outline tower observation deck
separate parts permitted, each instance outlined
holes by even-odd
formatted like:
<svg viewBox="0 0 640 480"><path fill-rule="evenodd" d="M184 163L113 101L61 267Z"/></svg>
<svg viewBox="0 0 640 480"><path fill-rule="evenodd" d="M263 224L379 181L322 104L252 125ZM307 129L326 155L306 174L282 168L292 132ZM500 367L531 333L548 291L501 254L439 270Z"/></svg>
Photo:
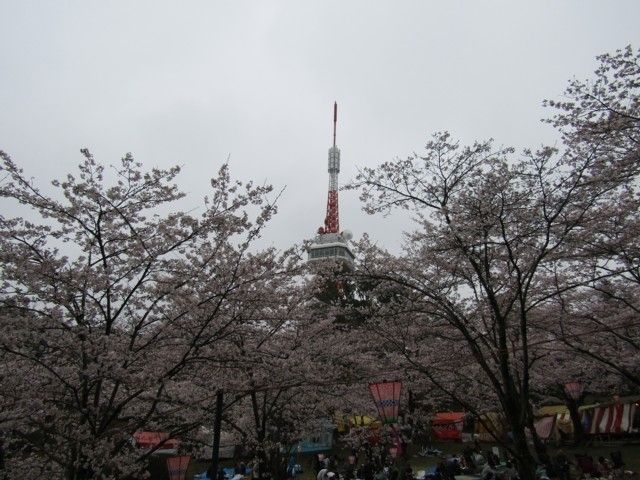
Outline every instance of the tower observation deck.
<svg viewBox="0 0 640 480"><path fill-rule="evenodd" d="M329 180L326 215L323 226L318 229L317 235L309 247L308 252L308 261L329 259L345 261L350 264L354 261L354 256L347 243L352 237L352 233L346 230L341 232L339 224L338 177L340 170L340 150L336 145L337 103L334 103L333 134L333 144L328 153L328 166Z"/></svg>

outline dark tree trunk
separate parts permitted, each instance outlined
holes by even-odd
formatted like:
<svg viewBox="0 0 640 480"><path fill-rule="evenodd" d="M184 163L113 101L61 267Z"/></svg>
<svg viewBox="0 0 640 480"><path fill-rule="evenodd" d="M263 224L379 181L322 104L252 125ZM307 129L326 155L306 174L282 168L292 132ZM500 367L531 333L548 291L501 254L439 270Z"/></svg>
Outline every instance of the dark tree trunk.
<svg viewBox="0 0 640 480"><path fill-rule="evenodd" d="M547 454L547 449L546 445L542 442L535 429L533 411L532 413L530 405L528 408L529 412L527 414L527 426L531 434L533 442L535 452L538 459L543 459Z"/></svg>
<svg viewBox="0 0 640 480"><path fill-rule="evenodd" d="M219 391L216 396L216 412L214 422L214 427L212 449L212 457L210 469L210 478L213 480L217 480L219 467L219 458L220 438L222 417L223 405L223 392Z"/></svg>
<svg viewBox="0 0 640 480"><path fill-rule="evenodd" d="M511 388L510 393L504 400L503 407L509 425L513 436L513 449L516 457L517 469L521 480L535 480L536 462L530 450L527 439L526 430L528 419L527 412L523 411L519 396L515 394L515 389Z"/></svg>
<svg viewBox="0 0 640 480"><path fill-rule="evenodd" d="M583 443L585 434L583 426L581 420L579 412L579 405L578 401L571 399L567 399L567 405L570 415L573 426L573 437L574 445L577 446L581 445Z"/></svg>
<svg viewBox="0 0 640 480"><path fill-rule="evenodd" d="M520 425L516 431L516 425L512 425L512 430L514 445L514 449L516 452L516 462L520 480L535 480L535 476L536 464L535 460L531 454L526 437L524 425Z"/></svg>

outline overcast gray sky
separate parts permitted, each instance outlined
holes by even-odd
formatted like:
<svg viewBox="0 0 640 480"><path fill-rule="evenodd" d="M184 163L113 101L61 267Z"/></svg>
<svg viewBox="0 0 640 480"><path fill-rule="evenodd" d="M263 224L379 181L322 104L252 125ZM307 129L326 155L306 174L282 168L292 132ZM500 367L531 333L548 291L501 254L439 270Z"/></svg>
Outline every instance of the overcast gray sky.
<svg viewBox="0 0 640 480"><path fill-rule="evenodd" d="M272 1L16 1L0 0L0 147L42 183L73 170L80 160L79 148L88 147L101 162L114 163L128 151L147 166L183 165L180 183L190 194L189 205L199 205L210 178L229 155L234 176L286 187L278 215L267 232L263 243L283 248L311 237L324 218L327 183L327 150L331 143L332 101L339 101L338 144L342 151L341 184L353 177L358 168L420 151L431 132L445 129L466 142L489 137L519 148L554 141L554 133L539 121L544 115L541 99L559 96L571 77L585 78L595 69L595 55L640 42L640 1L618 1ZM341 192L341 225L359 236L365 232L395 251L408 224L407 219L370 217L361 212L355 192Z"/></svg>

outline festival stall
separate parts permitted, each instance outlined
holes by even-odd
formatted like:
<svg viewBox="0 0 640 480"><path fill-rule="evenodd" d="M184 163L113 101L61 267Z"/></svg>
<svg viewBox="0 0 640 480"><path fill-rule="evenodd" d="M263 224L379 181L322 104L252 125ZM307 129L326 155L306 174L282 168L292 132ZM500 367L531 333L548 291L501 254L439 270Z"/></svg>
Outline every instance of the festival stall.
<svg viewBox="0 0 640 480"><path fill-rule="evenodd" d="M483 442L495 442L497 438L505 438L506 433L505 426L506 421L500 413L496 412L487 412L479 416L481 417L475 420L474 425L474 438Z"/></svg>
<svg viewBox="0 0 640 480"><path fill-rule="evenodd" d="M548 406L544 406L538 409L535 414L536 418L534 422L534 427L539 438L544 442L557 442L563 436L569 436L573 435L573 426L568 408L564 405L552 405Z"/></svg>
<svg viewBox="0 0 640 480"><path fill-rule="evenodd" d="M621 398L613 402L600 404L589 409L585 409L582 413L583 417L583 423L589 427L585 429L588 434L593 435L621 435L634 433L638 433L638 422L637 418L639 397L628 397L625 399Z"/></svg>
<svg viewBox="0 0 640 480"><path fill-rule="evenodd" d="M614 401L597 404L586 405L579 407L580 420L586 435L625 435L640 433L640 396L618 398ZM574 427L568 408L564 405L543 406L537 410L534 426L539 437L544 441L557 441L565 437L573 437Z"/></svg>
<svg viewBox="0 0 640 480"><path fill-rule="evenodd" d="M534 427L539 438L544 442L558 442L565 438L573 437L574 431L574 426L568 409L566 405L552 405L539 408L535 413L536 419L534 423ZM586 405L579 408L582 423L588 434L588 425L584 423L589 420L583 413L596 405Z"/></svg>
<svg viewBox="0 0 640 480"><path fill-rule="evenodd" d="M439 412L434 415L431 424L434 437L438 440L445 440L460 441L463 427L465 412Z"/></svg>

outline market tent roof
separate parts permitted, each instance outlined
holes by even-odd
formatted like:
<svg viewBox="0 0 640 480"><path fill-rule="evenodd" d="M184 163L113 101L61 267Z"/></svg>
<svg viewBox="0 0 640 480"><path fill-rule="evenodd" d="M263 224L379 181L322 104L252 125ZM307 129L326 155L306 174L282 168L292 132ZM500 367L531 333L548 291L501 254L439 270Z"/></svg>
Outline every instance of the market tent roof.
<svg viewBox="0 0 640 480"><path fill-rule="evenodd" d="M536 416L540 417L549 416L554 416L560 414L568 413L568 408L564 405L551 405L545 406L539 408L536 412Z"/></svg>
<svg viewBox="0 0 640 480"><path fill-rule="evenodd" d="M505 418L499 413L497 412L487 412L479 416L481 418L476 419L475 426L475 433L488 433L490 432L499 433L504 431Z"/></svg>
<svg viewBox="0 0 640 480"><path fill-rule="evenodd" d="M640 395L635 395L631 396L624 396L614 399L613 397L610 401L601 402L598 404L594 404L587 407L581 407L581 409L609 406L613 405L626 404L636 403L636 404L640 403ZM638 406L640 405L635 405Z"/></svg>
<svg viewBox="0 0 640 480"><path fill-rule="evenodd" d="M432 418L432 424L447 424L452 423L463 422L464 416L466 415L465 412L437 412Z"/></svg>
<svg viewBox="0 0 640 480"><path fill-rule="evenodd" d="M543 406L537 409L534 416L539 417L552 416L569 414L569 411L566 405L550 405L548 406ZM597 404L593 404L589 405L584 405L579 407L579 411L581 411L593 408L597 406Z"/></svg>

